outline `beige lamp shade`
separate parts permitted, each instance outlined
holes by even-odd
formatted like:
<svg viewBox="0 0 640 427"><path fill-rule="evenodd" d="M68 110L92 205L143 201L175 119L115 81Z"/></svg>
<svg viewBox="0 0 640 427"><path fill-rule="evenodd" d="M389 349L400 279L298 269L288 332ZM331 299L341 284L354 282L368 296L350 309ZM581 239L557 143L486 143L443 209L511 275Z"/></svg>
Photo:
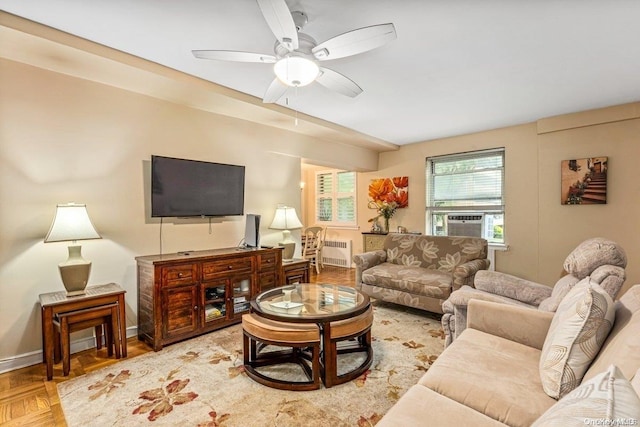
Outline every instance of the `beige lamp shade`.
<svg viewBox="0 0 640 427"><path fill-rule="evenodd" d="M69 255L67 260L59 264L59 269L62 280L68 296L83 294L89 279L91 268L91 262L86 260L82 257L80 245L74 244L78 240L98 239L102 237L100 236L91 222L85 204L78 204L70 203L57 205L56 213L50 229L44 240L44 243L64 241L71 241L74 243L68 247L68 251Z"/></svg>
<svg viewBox="0 0 640 427"><path fill-rule="evenodd" d="M288 260L292 259L295 251L295 241L291 238L291 234L290 230L303 228L303 226L298 217L294 207L279 206L276 211L273 221L269 228L273 229L282 230L283 236L283 241L278 244L284 247L283 255L283 259Z"/></svg>

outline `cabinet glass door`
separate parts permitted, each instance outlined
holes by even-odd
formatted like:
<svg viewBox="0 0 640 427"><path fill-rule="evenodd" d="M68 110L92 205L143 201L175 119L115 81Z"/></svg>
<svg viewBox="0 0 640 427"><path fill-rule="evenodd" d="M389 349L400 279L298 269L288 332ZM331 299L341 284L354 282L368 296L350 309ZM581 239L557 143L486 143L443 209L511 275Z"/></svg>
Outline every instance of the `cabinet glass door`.
<svg viewBox="0 0 640 427"><path fill-rule="evenodd" d="M226 304L226 281L222 280L221 281L208 283L203 284L204 314L205 325L218 320L226 318L227 311Z"/></svg>
<svg viewBox="0 0 640 427"><path fill-rule="evenodd" d="M250 308L251 290L252 281L250 276L241 276L233 279L232 283L233 293L233 311L234 315L240 313L248 312Z"/></svg>

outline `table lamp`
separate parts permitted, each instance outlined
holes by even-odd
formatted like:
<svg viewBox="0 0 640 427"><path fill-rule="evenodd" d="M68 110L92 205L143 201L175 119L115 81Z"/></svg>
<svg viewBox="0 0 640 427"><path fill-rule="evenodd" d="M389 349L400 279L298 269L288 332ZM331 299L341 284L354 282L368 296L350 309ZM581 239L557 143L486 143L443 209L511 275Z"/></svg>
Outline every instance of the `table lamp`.
<svg viewBox="0 0 640 427"><path fill-rule="evenodd" d="M278 206L272 223L269 228L274 229L282 230L283 236L283 241L278 244L284 247L283 254L283 260L292 260L295 250L295 241L291 238L291 234L290 230L303 228L303 226L296 214L295 208L284 206Z"/></svg>
<svg viewBox="0 0 640 427"><path fill-rule="evenodd" d="M50 229L44 240L44 243L64 241L73 241L68 248L69 258L59 264L59 271L68 296L84 294L91 270L91 262L84 259L81 254L81 245L75 243L79 240L97 239L101 238L91 222L85 204L58 204L56 213Z"/></svg>

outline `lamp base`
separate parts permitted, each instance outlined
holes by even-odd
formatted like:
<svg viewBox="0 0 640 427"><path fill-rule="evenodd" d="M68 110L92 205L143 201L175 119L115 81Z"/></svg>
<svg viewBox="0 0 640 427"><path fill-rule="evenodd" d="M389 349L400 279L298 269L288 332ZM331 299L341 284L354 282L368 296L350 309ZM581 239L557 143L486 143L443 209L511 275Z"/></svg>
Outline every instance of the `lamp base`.
<svg viewBox="0 0 640 427"><path fill-rule="evenodd" d="M63 265L59 265L59 269L62 280L68 296L79 295L85 294L85 290L91 270L91 262L87 261L87 264Z"/></svg>
<svg viewBox="0 0 640 427"><path fill-rule="evenodd" d="M278 245L284 248L282 258L283 256L283 261L285 260L289 261L289 260L293 259L294 254L295 250L295 242L282 242L278 243Z"/></svg>
<svg viewBox="0 0 640 427"><path fill-rule="evenodd" d="M82 258L80 245L73 245L68 247L69 253L69 258L58 265L62 281L68 296L80 295L85 294L85 289L87 285L91 269L91 261L88 261Z"/></svg>

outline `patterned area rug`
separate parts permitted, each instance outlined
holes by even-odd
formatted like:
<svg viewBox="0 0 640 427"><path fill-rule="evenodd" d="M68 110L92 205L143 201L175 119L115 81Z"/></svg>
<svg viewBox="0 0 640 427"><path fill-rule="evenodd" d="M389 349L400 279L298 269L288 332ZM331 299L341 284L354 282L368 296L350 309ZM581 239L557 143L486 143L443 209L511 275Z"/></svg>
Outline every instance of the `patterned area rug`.
<svg viewBox="0 0 640 427"><path fill-rule="evenodd" d="M354 381L333 387L304 392L283 391L266 387L251 380L243 371L241 326L237 325L180 343L168 346L158 353L151 352L59 384L58 391L68 426L198 426L373 426L411 385L415 384L443 350L444 336L438 319L425 312L390 304L374 302L374 323L372 328L374 359L370 370ZM355 361L347 358L360 356L345 355L339 361L339 371Z"/></svg>

